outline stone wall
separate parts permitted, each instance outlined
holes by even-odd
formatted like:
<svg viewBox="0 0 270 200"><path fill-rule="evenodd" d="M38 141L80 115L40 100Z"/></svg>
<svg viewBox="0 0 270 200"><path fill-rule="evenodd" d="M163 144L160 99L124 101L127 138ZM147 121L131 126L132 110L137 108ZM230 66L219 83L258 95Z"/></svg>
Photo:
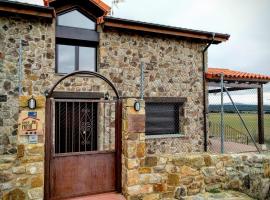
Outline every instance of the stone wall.
<svg viewBox="0 0 270 200"><path fill-rule="evenodd" d="M140 180L152 184L153 192L159 195L156 199L173 198L180 199L200 193L209 192L218 192L222 190L236 190L248 194L249 196L263 200L270 199L270 176L269 172L270 160L270 156L263 155L249 154L221 155L211 155L207 154L197 155L164 155L159 157L151 156L146 156L142 173L140 176Z"/></svg>
<svg viewBox="0 0 270 200"><path fill-rule="evenodd" d="M183 135L177 138L147 139L147 151L153 154L166 153L193 152L203 151L203 102L202 69L202 50L205 44L195 41L176 38L143 34L130 33L123 31L116 31L110 30L104 31L100 30L99 60L98 69L100 73L111 79L114 83L122 96L127 97L138 97L140 90L140 66L141 62L145 62L145 79L144 83L145 87L145 97L184 97L188 99L184 104L184 110L181 122L183 126L182 130Z"/></svg>
<svg viewBox="0 0 270 200"><path fill-rule="evenodd" d="M0 39L1 43L0 48L0 93L7 96L7 102L0 102L0 199L42 199L43 195L44 166L44 136L39 136L39 140L38 144L28 144L27 136L19 136L18 131L18 121L20 113L27 110L27 101L33 94L38 101L38 110L44 113L45 107L44 88L48 85L46 72L53 75L54 71L54 23L37 18L17 17L8 17L0 16ZM20 40L22 40L22 66L21 71L19 65L19 54ZM22 93L19 99L19 88L21 84ZM19 84L19 74L21 73L22 82Z"/></svg>
<svg viewBox="0 0 270 200"><path fill-rule="evenodd" d="M172 153L177 152L181 152L202 151L202 145L203 110L202 97L202 55L201 50L205 44L188 40L182 40L174 38L165 38L161 36L156 36L133 34L125 32L108 31L104 32L100 30L100 42L98 50L98 72L110 79L116 86L122 96L139 96L140 65L141 61L145 62L146 67L145 72L145 97L186 97L188 101L184 104L183 127L183 131L184 137L172 139L168 138L166 140L154 139L148 140L148 148L160 143L165 144ZM56 82L61 76L55 74L55 32L54 23L48 22L38 19L18 17L0 17L0 37L3 44L0 48L0 77L1 93L8 95L8 103L1 103L0 128L2 134L0 138L0 153L16 153L16 142L18 111L19 111L18 102L19 72L18 63L19 39L23 39L22 56L22 95L29 96L40 96ZM113 93L102 81L84 77L71 77L63 82L57 89L62 91L99 91ZM184 143L183 148L179 149L179 141ZM150 151L155 152L152 148Z"/></svg>
<svg viewBox="0 0 270 200"><path fill-rule="evenodd" d="M139 177L140 172L139 170L141 165L143 165L145 157L145 127L144 123L145 119L145 106L143 101L140 101L141 105L141 109L138 113L134 110L134 106L135 99L127 99L123 101L122 128L122 192L128 199L141 193L147 193L148 189L152 191L152 186L148 184L146 185L140 184Z"/></svg>
<svg viewBox="0 0 270 200"><path fill-rule="evenodd" d="M0 117L0 130L1 134L0 141L0 154L12 154L16 153L17 125L19 110L19 86L22 85L22 93L25 95L42 95L41 87L46 87L44 72L49 69L52 75L54 71L54 27L52 23L44 21L40 19L33 19L18 17L8 17L0 17L0 38L1 42L0 51L0 93L6 95L7 95L7 102L1 102L0 105L1 110ZM19 54L20 38L22 41L22 67L21 72L22 84L19 83L19 76L20 72L19 63Z"/></svg>
<svg viewBox="0 0 270 200"><path fill-rule="evenodd" d="M11 198L15 195L23 195L27 199L42 198L43 189L44 135L39 137L39 142L35 145L29 145L26 136L18 136L18 120L20 112L27 111L26 101L33 95L38 101L39 106L36 111L45 113L44 100L44 94L47 89L51 88L54 83L63 76L55 74L55 23L38 18L31 18L19 16L0 16L0 38L1 42L0 49L0 93L7 96L7 102L0 102L0 193L0 197ZM142 147L151 155L171 153L202 151L203 130L202 77L202 56L201 51L205 44L188 40L182 40L174 38L166 38L159 36L134 34L120 31L100 31L100 41L98 51L98 72L110 79L116 86L122 96L139 96L140 66L141 61L145 62L145 97L187 97L182 118L183 124L183 136L177 138L155 139L147 139L146 145ZM82 91L109 92L111 99L114 95L109 87L99 80L83 76L69 78L57 87L57 91ZM106 138L100 135L100 143L104 142L102 149L114 148L113 134ZM19 53L20 39L22 39L22 82L19 84ZM38 178L40 184L32 184L32 179ZM38 153L27 153L33 149L38 149ZM19 85L22 85L22 92L19 96ZM31 191L35 192L35 198ZM30 170L31 166L35 168Z"/></svg>
<svg viewBox="0 0 270 200"><path fill-rule="evenodd" d="M139 122L144 119L144 103L141 101L142 108L138 113L134 110L133 105L136 99L129 99L123 102L123 126L122 130L123 140L123 193L128 200L137 200L180 199L200 193L209 192L218 192L221 190L236 190L247 194L255 198L263 200L270 199L270 155L246 154L222 155L200 154L164 154L159 155L147 154L145 146L144 124Z"/></svg>

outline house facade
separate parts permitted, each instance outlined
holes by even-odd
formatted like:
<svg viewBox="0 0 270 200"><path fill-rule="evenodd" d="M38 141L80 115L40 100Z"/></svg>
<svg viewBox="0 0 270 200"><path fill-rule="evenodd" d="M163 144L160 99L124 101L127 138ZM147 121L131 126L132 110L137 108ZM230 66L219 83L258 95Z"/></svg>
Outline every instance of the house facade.
<svg viewBox="0 0 270 200"><path fill-rule="evenodd" d="M36 199L57 199L116 190L118 183L118 191L122 190L121 181L117 183L117 173L112 177L105 177L121 165L121 159L115 159L115 152L126 149L120 145L124 140L120 129L126 130L125 124L121 123L125 114L118 105L122 98L127 102L129 98L139 99L143 95L145 102L140 103L145 111L145 118L133 118L134 123L133 132L145 132L145 144L140 147L143 155L158 156L169 154L199 152L204 152L204 74L206 59L203 50L211 43L218 44L227 40L229 35L173 27L115 18L108 16L110 8L99 0L69 1L53 0L44 2L44 7L16 2L0 1L1 14L0 19L0 88L1 92L0 137L1 194L3 198ZM112 180L110 184L100 188L90 191L86 189L70 188L72 184L65 187L58 186L71 179L55 180L64 176L61 172L69 172L69 178L78 174L69 171L76 171L74 164L88 166L94 156L88 152L112 152L101 160L110 160L113 164L107 165L96 156L96 163L103 162L105 174L97 173L96 179ZM140 119L145 123L145 129L140 130ZM84 72L69 76L65 75L78 71ZM84 176L73 181L83 182ZM99 166L90 166L90 171ZM87 163L81 161L91 158ZM31 108L31 100L35 105ZM80 155L84 158L77 159Z"/></svg>

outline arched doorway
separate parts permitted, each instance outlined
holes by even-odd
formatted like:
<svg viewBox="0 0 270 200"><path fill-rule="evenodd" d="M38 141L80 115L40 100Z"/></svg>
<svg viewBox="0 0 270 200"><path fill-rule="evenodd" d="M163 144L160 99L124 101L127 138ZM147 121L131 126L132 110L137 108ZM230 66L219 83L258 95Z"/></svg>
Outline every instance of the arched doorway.
<svg viewBox="0 0 270 200"><path fill-rule="evenodd" d="M46 94L46 115L45 168L45 199L63 199L67 198L100 193L116 191L121 192L121 101L117 90L113 84L105 77L95 72L83 71L76 71L61 78ZM68 79L72 77L77 77L77 75L93 79L99 79L98 84L106 84L114 95L110 97L107 91L92 92L58 91L57 88Z"/></svg>

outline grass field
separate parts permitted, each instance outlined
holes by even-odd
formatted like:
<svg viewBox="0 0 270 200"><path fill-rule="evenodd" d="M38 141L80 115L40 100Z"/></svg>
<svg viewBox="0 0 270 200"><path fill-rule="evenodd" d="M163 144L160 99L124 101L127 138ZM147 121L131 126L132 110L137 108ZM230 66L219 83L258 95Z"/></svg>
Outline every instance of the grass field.
<svg viewBox="0 0 270 200"><path fill-rule="evenodd" d="M224 113L224 123L242 132L246 133L245 130L245 129L240 120L240 119L236 113ZM258 124L257 119L257 114L243 113L241 114L250 131L253 133L251 134L257 135ZM264 115L265 119L264 121L265 133L265 141L268 145L270 148L270 114L266 114ZM220 123L220 113L211 113L210 112L209 117L210 122L215 123Z"/></svg>

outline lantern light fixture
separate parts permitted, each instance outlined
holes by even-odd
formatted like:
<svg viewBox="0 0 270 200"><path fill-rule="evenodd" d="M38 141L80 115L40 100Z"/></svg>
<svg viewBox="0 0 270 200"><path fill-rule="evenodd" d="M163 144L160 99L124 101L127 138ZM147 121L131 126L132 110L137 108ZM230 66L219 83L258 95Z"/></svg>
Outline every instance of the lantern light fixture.
<svg viewBox="0 0 270 200"><path fill-rule="evenodd" d="M106 99L104 100L109 100L110 97L108 91L107 91L104 97Z"/></svg>
<svg viewBox="0 0 270 200"><path fill-rule="evenodd" d="M134 104L134 110L138 112L139 110L140 112L141 106L139 100L138 102L137 100Z"/></svg>
<svg viewBox="0 0 270 200"><path fill-rule="evenodd" d="M28 101L28 108L31 109L35 109L36 107L36 99L32 96Z"/></svg>

